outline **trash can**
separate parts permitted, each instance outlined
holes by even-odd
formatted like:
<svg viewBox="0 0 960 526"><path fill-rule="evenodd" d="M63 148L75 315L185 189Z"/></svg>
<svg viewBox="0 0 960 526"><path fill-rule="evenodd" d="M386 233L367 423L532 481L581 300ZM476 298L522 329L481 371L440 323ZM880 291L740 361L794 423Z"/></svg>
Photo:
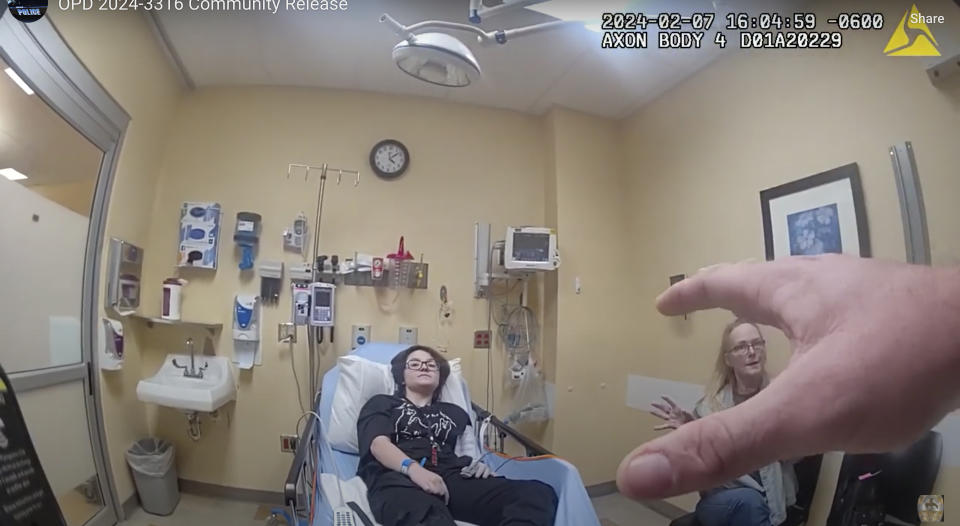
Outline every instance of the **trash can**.
<svg viewBox="0 0 960 526"><path fill-rule="evenodd" d="M136 488L139 495L142 507L146 512L157 515L170 515L178 505L180 497L175 461L175 449L173 445L163 440L154 438L144 438L133 444L126 453L127 462L131 468Z"/></svg>

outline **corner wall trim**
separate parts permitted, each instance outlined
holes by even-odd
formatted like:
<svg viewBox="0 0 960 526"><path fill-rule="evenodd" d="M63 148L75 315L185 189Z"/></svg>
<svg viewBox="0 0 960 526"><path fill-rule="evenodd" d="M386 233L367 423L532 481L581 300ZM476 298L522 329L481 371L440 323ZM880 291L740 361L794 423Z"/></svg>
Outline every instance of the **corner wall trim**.
<svg viewBox="0 0 960 526"><path fill-rule="evenodd" d="M169 36L157 14L152 11L147 11L145 17L158 42L169 62L177 73L182 85L191 90L197 87L186 68L180 56L177 52L171 41Z"/></svg>
<svg viewBox="0 0 960 526"><path fill-rule="evenodd" d="M124 501L121 508L122 508L123 517L121 517L121 520L126 520L130 518L136 511L140 507L137 495L135 492L129 496L129 498Z"/></svg>
<svg viewBox="0 0 960 526"><path fill-rule="evenodd" d="M911 142L906 141L890 147L889 152L891 158L900 204L906 252L906 261L910 263L930 265L931 261L931 253L923 197L913 149Z"/></svg>
<svg viewBox="0 0 960 526"><path fill-rule="evenodd" d="M196 481L184 479L179 479L180 488L181 492L199 496L266 504L274 504L279 506L283 505L283 493L277 492L228 487Z"/></svg>

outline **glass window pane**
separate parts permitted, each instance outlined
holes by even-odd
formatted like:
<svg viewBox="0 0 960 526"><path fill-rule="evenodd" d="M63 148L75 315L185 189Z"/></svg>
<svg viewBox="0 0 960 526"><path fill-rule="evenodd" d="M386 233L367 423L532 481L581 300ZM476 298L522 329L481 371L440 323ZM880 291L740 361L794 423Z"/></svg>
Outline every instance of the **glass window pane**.
<svg viewBox="0 0 960 526"><path fill-rule="evenodd" d="M0 361L8 373L79 363L81 359L80 332L81 297L85 246L94 191L103 153L65 121L36 94L27 94L8 74L0 75L0 246L4 247L0 255L0 295L10 300L0 302L0 334L5 335L0 347ZM7 70L8 66L0 60L0 68Z"/></svg>
<svg viewBox="0 0 960 526"><path fill-rule="evenodd" d="M82 380L68 383L17 393L17 398L42 466L69 526L80 526L86 522L104 506L94 463L84 400L85 396Z"/></svg>

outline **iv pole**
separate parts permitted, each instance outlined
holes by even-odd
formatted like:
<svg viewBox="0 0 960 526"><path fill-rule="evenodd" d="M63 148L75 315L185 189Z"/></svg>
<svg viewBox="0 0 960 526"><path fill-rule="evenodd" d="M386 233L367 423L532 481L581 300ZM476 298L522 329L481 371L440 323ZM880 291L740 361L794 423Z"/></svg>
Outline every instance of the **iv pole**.
<svg viewBox="0 0 960 526"><path fill-rule="evenodd" d="M311 252L312 281L317 282L323 269L319 269L316 264L318 253L323 204L328 171L337 171L337 184L340 184L343 173L355 174L356 178L353 187L358 186L360 181L360 172L356 170L351 170L329 167L327 163L317 166L295 163L289 163L287 174L289 179L293 168L305 168L304 181L308 181L310 170L320 170L320 184L318 192L314 236L314 241ZM315 406L318 393L317 349L317 332L323 328L307 325L309 369L309 387L311 395L311 404Z"/></svg>

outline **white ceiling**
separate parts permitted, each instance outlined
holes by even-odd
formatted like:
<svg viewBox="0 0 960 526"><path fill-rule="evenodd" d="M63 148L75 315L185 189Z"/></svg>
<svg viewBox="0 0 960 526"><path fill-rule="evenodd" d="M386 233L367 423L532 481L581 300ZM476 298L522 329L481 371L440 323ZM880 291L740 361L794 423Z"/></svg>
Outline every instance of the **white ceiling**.
<svg viewBox="0 0 960 526"><path fill-rule="evenodd" d="M350 0L348 12L287 13L282 7L276 15L269 13L162 12L153 14L159 37L182 67L188 83L197 86L273 85L323 87L431 97L539 114L555 104L605 117L620 118L629 114L718 57L720 52L711 41L701 50L618 50L600 49L600 34L575 26L515 39L502 46L480 47L469 34L457 33L473 50L484 72L481 81L465 88L445 88L421 82L401 72L392 62L391 49L401 39L377 20L384 11L406 25L431 18L466 23L468 0ZM734 9L748 0L653 0L638 2L644 13L653 14L663 11L710 12ZM508 29L551 20L547 15L523 9L484 21L484 30ZM608 0L582 0L599 13L605 9ZM713 28L726 23L719 12ZM655 42L656 30L652 26L650 42ZM765 10L775 9L771 4L764 4Z"/></svg>

